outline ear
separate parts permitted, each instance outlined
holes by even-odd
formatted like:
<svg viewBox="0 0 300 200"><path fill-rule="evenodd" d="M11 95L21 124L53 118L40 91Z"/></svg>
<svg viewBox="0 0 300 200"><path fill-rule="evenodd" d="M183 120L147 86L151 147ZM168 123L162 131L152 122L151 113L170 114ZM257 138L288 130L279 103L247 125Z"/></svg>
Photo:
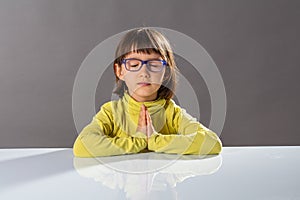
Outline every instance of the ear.
<svg viewBox="0 0 300 200"><path fill-rule="evenodd" d="M115 71L115 72L117 76L119 79L124 81L124 73L122 69L122 66L121 66L117 64L114 65Z"/></svg>

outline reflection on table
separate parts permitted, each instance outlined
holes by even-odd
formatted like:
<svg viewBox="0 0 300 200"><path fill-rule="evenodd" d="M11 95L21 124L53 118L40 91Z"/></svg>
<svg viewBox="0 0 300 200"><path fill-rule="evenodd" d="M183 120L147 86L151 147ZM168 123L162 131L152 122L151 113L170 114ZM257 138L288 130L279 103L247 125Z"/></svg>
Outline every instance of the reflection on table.
<svg viewBox="0 0 300 200"><path fill-rule="evenodd" d="M91 178L105 186L111 189L118 189L123 190L126 194L126 198L131 199L154 199L158 191L168 191L169 198L176 198L177 194L176 189L176 184L181 182L190 177L206 175L212 174L220 168L222 164L222 155L208 156L202 156L184 155L180 156L176 155L151 153L138 154L121 156L90 158L74 158L73 161L74 167L81 177Z"/></svg>

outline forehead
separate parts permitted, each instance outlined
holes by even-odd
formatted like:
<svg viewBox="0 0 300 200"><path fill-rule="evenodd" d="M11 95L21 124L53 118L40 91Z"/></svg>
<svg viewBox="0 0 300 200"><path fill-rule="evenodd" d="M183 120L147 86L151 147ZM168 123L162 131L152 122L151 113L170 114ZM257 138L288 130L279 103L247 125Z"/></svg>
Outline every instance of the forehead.
<svg viewBox="0 0 300 200"><path fill-rule="evenodd" d="M162 58L160 54L153 52L148 54L148 53L139 52L139 53L136 52L132 52L128 54L124 57L127 58L135 58L143 60L148 59L160 59Z"/></svg>

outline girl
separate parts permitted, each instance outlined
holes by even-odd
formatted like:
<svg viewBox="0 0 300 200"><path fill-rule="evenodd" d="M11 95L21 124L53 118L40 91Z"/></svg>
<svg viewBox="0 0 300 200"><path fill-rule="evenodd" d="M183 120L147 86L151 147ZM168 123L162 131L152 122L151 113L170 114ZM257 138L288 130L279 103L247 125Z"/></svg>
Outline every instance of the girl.
<svg viewBox="0 0 300 200"><path fill-rule="evenodd" d="M91 157L127 154L151 151L164 153L185 154L217 154L221 152L222 145L220 140L216 134L205 127L172 100L176 85L176 78L178 71L170 45L166 38L156 30L145 28L130 30L122 39L119 44L116 51L116 58L114 62L114 71L116 78L116 86L114 93L118 94L121 99L108 102L102 105L101 109L93 118L90 124L84 128L75 141L73 150L76 157Z"/></svg>

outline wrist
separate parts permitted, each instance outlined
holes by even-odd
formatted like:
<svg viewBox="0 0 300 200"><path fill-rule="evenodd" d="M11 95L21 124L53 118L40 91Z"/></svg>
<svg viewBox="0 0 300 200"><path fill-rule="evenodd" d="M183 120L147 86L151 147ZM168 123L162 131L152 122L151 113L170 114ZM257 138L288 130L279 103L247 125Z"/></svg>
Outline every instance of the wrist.
<svg viewBox="0 0 300 200"><path fill-rule="evenodd" d="M155 130L151 135L151 136L147 138L147 145L149 150L155 151L155 148L156 144L155 146L156 139L159 135L159 132L158 134Z"/></svg>
<svg viewBox="0 0 300 200"><path fill-rule="evenodd" d="M147 139L147 137L144 133L140 131L136 131L135 133L130 136L137 138Z"/></svg>

